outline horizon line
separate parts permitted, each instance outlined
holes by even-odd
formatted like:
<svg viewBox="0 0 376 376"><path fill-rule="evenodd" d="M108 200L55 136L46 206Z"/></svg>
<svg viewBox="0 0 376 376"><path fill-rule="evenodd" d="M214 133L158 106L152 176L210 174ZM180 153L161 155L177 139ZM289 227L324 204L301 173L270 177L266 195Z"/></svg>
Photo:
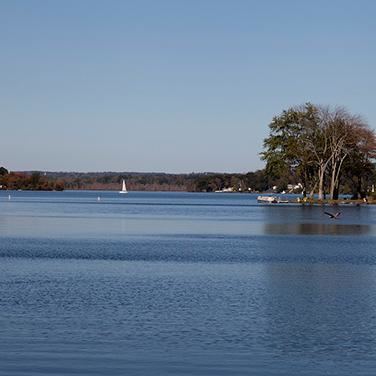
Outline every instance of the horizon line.
<svg viewBox="0 0 376 376"><path fill-rule="evenodd" d="M67 173L88 174L92 174L99 173L103 174L107 173L116 174L160 174L179 175L183 175L206 174L245 174L260 171L265 168L259 168L252 171L235 172L219 171L202 171L180 172L153 171L122 171L100 170L95 171L61 170L42 170L38 169L24 170L12 170L8 169L9 173L13 172L14 173L31 173L35 172L44 173Z"/></svg>

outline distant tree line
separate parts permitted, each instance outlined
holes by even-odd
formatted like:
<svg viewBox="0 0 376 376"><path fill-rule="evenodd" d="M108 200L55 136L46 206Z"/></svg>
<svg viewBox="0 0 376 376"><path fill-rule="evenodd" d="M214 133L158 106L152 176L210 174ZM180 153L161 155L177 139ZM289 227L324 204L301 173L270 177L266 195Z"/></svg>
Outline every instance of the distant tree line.
<svg viewBox="0 0 376 376"><path fill-rule="evenodd" d="M91 173L69 172L9 172L3 167L0 177L0 185L5 189L46 190L78 189L79 190L120 190L122 178L126 180L128 190L141 191L175 191L208 192L218 191L231 188L233 191L242 192L258 192L267 190L276 183L271 180L266 174L264 170L260 170L243 174L219 173L201 173L179 174L156 173L116 172L95 172Z"/></svg>
<svg viewBox="0 0 376 376"><path fill-rule="evenodd" d="M270 131L269 137L264 140L264 150L261 154L266 163L266 174L272 180L277 179L280 187L292 180L302 182L304 195L317 193L319 199L325 199L327 192L331 199L338 199L339 193L352 193L354 198L365 197L368 189L375 181L376 177L374 159L376 155L376 144L375 133L361 117L350 113L343 108L339 107L332 109L328 107L315 105L308 103L302 106L293 107L274 117L269 127Z"/></svg>
<svg viewBox="0 0 376 376"><path fill-rule="evenodd" d="M1 189L18 190L20 189L25 190L45 190L50 191L54 190L59 191L64 190L64 182L58 179L52 179L49 177L43 175L39 172L9 172L5 167L0 167L0 183Z"/></svg>
<svg viewBox="0 0 376 376"><path fill-rule="evenodd" d="M299 188L295 190L292 188L300 182L298 174L286 173L275 175L264 169L244 174L216 173L172 174L150 173L119 173L115 172L97 173L33 172L17 172L5 173L0 168L0 183L1 189L18 190L65 190L120 190L122 178L126 180L128 189L132 191L174 191L207 192L221 191L229 188L235 192L264 192L281 191L299 193L303 191ZM365 171L361 174L356 174L346 165L344 169L344 175L341 179L341 185L342 193L352 194L363 191ZM374 165L370 165L367 173L369 188L376 177ZM358 176L362 176L360 184Z"/></svg>
<svg viewBox="0 0 376 376"><path fill-rule="evenodd" d="M263 191L268 189L270 183L264 172L262 170L245 174L215 173L201 173L179 174L158 173L116 172L73 173L47 172L47 176L64 182L65 189L79 189L98 190L102 189L115 190L119 190L122 179L126 180L128 190L141 191L179 191L202 192L211 192L231 188L235 191L248 191L248 187L252 191Z"/></svg>
<svg viewBox="0 0 376 376"><path fill-rule="evenodd" d="M270 190L274 184L273 179L271 179L266 175L265 170L257 170L257 171L244 174L216 173L212 173L202 174L196 177L190 190L200 192L209 192L222 191L230 188L234 191L239 192L260 192Z"/></svg>

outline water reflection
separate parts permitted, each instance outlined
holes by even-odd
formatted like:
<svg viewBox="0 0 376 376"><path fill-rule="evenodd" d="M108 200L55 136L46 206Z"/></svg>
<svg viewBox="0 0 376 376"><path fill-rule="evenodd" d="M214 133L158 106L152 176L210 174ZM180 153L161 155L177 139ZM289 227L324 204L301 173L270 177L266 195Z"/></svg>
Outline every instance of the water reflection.
<svg viewBox="0 0 376 376"><path fill-rule="evenodd" d="M333 208L314 206L292 206L288 207L264 207L261 220L263 224L263 232L267 235L349 235L376 235L375 207L343 207L335 210L341 212L341 217L337 220L329 219L324 211L335 211Z"/></svg>
<svg viewBox="0 0 376 376"><path fill-rule="evenodd" d="M271 235L343 235L368 235L375 231L375 226L372 226L364 224L342 224L312 223L264 223L264 233Z"/></svg>

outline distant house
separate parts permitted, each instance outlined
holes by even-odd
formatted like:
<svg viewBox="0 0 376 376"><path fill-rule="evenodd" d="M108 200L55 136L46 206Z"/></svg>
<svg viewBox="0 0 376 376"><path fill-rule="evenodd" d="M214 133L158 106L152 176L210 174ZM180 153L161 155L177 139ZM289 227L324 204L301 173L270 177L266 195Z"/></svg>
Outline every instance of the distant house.
<svg viewBox="0 0 376 376"><path fill-rule="evenodd" d="M223 188L222 190L216 190L215 192L219 193L228 192L232 192L235 190L231 187L227 188Z"/></svg>
<svg viewBox="0 0 376 376"><path fill-rule="evenodd" d="M301 183L299 183L295 185L293 184L288 184L287 187L288 191L301 190L303 187Z"/></svg>

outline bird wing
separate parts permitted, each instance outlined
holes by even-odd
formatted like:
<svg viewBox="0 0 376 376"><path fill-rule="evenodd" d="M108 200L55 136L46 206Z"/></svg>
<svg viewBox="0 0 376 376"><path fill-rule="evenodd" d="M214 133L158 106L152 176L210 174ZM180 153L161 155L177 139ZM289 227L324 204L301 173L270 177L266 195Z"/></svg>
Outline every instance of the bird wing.
<svg viewBox="0 0 376 376"><path fill-rule="evenodd" d="M333 214L325 211L324 213L330 217L332 218L335 216Z"/></svg>

